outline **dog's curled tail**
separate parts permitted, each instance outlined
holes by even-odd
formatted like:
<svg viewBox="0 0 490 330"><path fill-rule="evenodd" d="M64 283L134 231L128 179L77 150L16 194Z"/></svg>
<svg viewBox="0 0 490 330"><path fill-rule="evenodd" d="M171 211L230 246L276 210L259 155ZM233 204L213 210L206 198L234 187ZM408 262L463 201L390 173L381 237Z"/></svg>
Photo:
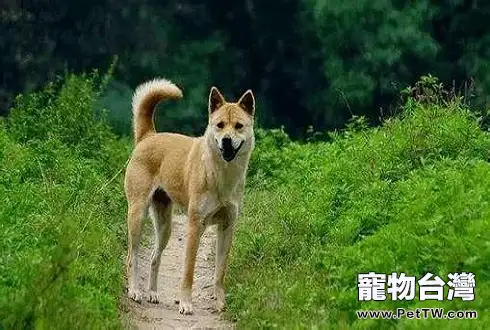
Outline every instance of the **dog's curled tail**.
<svg viewBox="0 0 490 330"><path fill-rule="evenodd" d="M132 102L133 120L134 140L135 144L139 143L142 140L150 133L154 133L156 132L154 124L154 111L157 104L163 100L172 99L180 99L183 95L181 90L177 86L167 79L159 78L143 83L137 87L133 96Z"/></svg>

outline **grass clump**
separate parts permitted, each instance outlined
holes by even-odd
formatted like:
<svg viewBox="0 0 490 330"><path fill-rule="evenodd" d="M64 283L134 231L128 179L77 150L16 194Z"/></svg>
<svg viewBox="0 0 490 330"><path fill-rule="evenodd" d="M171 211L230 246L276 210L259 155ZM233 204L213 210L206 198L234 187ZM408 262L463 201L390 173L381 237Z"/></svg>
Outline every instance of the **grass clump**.
<svg viewBox="0 0 490 330"><path fill-rule="evenodd" d="M125 243L124 227L125 203L120 172L128 158L130 144L114 135L102 116L97 115L94 106L106 78L95 73L91 75L69 75L38 92L18 97L9 117L0 124L0 236L0 328L70 328L120 328L118 302L123 286L122 256Z"/></svg>
<svg viewBox="0 0 490 330"><path fill-rule="evenodd" d="M344 132L331 134L332 141L301 144L289 141L282 133L259 132L257 151L252 160L249 187L244 214L239 223L229 275L229 314L243 328L412 328L417 329L432 326L436 328L484 328L488 321L490 274L490 168L489 160L490 135L480 128L471 113L457 99L428 102L410 96L400 115L375 128L366 128L360 119ZM429 271L448 282L447 273L467 271L476 274L475 301L468 302L457 299L450 301L419 301L418 296L412 301L358 302L357 274L372 272L389 274L404 272L419 279ZM356 310L394 310L399 307L413 309L420 307L442 307L448 310L478 310L479 320L358 320ZM279 135L278 146L274 147L275 135Z"/></svg>

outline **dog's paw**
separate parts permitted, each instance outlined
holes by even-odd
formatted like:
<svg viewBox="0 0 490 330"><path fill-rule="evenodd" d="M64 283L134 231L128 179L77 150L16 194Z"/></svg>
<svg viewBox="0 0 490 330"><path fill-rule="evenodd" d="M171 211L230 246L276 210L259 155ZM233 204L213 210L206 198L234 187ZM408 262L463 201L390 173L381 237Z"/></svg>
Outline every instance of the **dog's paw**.
<svg viewBox="0 0 490 330"><path fill-rule="evenodd" d="M223 287L217 286L214 289L214 293L212 297L212 299L216 300L216 309L218 312L222 312L225 308L225 303L226 305L225 298L225 292Z"/></svg>
<svg viewBox="0 0 490 330"><path fill-rule="evenodd" d="M128 297L132 300L138 303L141 303L141 294L139 290L135 290L129 289L128 292Z"/></svg>
<svg viewBox="0 0 490 330"><path fill-rule="evenodd" d="M217 312L223 312L225 310L226 306L226 304L224 300L217 300L216 303L216 307L215 305L216 311Z"/></svg>
<svg viewBox="0 0 490 330"><path fill-rule="evenodd" d="M158 304L159 302L159 298L158 294L154 291L150 291L148 298L148 302L155 304Z"/></svg>
<svg viewBox="0 0 490 330"><path fill-rule="evenodd" d="M182 300L180 300L179 305L179 313L185 315L192 315L193 313L193 307L191 302L189 301L185 302Z"/></svg>

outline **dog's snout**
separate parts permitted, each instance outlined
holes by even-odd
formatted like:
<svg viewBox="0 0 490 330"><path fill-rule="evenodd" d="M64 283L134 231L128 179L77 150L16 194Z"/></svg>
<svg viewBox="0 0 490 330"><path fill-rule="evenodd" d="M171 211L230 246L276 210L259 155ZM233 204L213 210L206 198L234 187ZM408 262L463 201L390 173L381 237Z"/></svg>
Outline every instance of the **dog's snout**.
<svg viewBox="0 0 490 330"><path fill-rule="evenodd" d="M220 148L223 159L228 162L233 160L239 151L243 144L243 140L237 148L233 144L232 138L228 136L224 136L221 141L221 145Z"/></svg>
<svg viewBox="0 0 490 330"><path fill-rule="evenodd" d="M232 147L232 141L230 137L224 137L222 140L222 145L224 149L231 149Z"/></svg>

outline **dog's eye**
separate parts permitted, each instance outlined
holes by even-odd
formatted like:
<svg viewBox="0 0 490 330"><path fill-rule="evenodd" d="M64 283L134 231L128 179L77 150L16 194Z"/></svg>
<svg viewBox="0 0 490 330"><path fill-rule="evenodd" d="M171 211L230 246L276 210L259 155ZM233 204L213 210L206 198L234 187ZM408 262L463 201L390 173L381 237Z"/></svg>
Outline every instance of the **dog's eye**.
<svg viewBox="0 0 490 330"><path fill-rule="evenodd" d="M224 128L224 123L223 122L219 122L217 125L217 127L221 129Z"/></svg>
<svg viewBox="0 0 490 330"><path fill-rule="evenodd" d="M236 123L235 127L236 129L240 129L243 128L243 124L239 123Z"/></svg>

